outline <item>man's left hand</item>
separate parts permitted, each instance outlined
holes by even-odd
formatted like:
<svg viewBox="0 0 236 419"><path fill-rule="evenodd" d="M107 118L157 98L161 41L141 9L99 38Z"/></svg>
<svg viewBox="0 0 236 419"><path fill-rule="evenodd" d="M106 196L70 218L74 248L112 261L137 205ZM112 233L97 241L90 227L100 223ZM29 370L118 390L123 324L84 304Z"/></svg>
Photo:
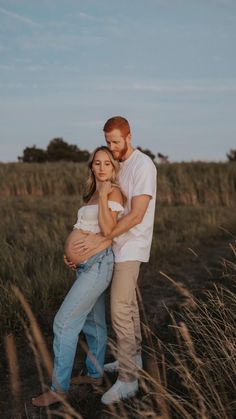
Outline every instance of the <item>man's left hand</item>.
<svg viewBox="0 0 236 419"><path fill-rule="evenodd" d="M72 248L72 252L82 256L89 252L91 252L100 246L104 239L101 235L91 233L80 239L74 242Z"/></svg>

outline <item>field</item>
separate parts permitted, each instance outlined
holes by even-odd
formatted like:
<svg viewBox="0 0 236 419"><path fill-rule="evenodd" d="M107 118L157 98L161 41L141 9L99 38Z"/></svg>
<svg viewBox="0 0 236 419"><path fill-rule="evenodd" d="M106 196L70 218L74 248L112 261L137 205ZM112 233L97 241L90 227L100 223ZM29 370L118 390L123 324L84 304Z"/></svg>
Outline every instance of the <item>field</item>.
<svg viewBox="0 0 236 419"><path fill-rule="evenodd" d="M0 266L1 346L1 418L20 417L75 417L79 415L86 419L119 417L136 418L233 418L236 412L235 387L235 315L236 297L235 293L236 179L236 166L232 164L200 163L173 164L158 167L158 194L153 241L150 262L142 266L139 280L140 302L144 342L143 347L144 369L141 380L141 388L137 398L132 401L121 404L111 410L104 409L99 401L100 396L89 389L72 389L70 406L65 407L68 416L59 408L54 414L33 409L30 405L30 398L41 391L42 380L44 386L50 383L47 372L47 364L40 348L44 348L33 320L26 315L27 307L21 296L27 301L33 312L44 337L49 353L52 354L52 324L55 313L74 279L74 274L63 264L63 244L76 219L77 210L82 201L81 197L87 168L83 165L68 163L38 165L16 164L0 164L0 206L1 262ZM75 365L75 372L83 368L84 340L82 335ZM110 325L108 290L107 297L107 314L110 338L114 338ZM107 360L113 357L108 347ZM6 357L6 346L10 355Z"/></svg>

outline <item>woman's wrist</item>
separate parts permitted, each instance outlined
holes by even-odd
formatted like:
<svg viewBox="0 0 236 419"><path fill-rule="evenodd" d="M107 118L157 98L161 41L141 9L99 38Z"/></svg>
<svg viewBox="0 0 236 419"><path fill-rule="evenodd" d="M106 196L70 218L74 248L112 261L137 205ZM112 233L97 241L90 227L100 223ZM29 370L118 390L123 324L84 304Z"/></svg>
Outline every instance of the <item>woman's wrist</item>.
<svg viewBox="0 0 236 419"><path fill-rule="evenodd" d="M108 194L104 192L100 191L102 192L99 192L99 200L103 201L107 201L108 199Z"/></svg>

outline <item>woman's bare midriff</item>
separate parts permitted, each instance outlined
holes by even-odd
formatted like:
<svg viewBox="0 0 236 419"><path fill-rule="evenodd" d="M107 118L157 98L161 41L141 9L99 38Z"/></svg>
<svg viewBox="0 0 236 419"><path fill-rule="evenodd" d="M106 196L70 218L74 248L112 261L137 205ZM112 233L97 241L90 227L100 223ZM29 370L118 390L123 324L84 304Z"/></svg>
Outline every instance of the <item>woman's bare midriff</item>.
<svg viewBox="0 0 236 419"><path fill-rule="evenodd" d="M105 250L107 248L111 245L111 240L107 240L103 242L102 243L102 244L92 251L85 253L82 258L81 256L78 252L77 253L73 247L74 247L74 243L78 241L79 239L84 238L86 237L89 232L86 232L82 230L76 229L74 229L69 235L66 240L65 245L65 254L68 260L73 263L77 265L83 262L101 251Z"/></svg>

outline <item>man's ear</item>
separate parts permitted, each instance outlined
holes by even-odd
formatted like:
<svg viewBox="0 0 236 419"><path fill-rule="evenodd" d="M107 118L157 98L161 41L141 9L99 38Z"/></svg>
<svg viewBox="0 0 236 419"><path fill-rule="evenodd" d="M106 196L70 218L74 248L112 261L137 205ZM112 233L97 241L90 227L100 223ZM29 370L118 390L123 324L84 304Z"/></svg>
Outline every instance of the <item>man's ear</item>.
<svg viewBox="0 0 236 419"><path fill-rule="evenodd" d="M130 145L131 141L131 133L129 133L126 138L128 144Z"/></svg>

